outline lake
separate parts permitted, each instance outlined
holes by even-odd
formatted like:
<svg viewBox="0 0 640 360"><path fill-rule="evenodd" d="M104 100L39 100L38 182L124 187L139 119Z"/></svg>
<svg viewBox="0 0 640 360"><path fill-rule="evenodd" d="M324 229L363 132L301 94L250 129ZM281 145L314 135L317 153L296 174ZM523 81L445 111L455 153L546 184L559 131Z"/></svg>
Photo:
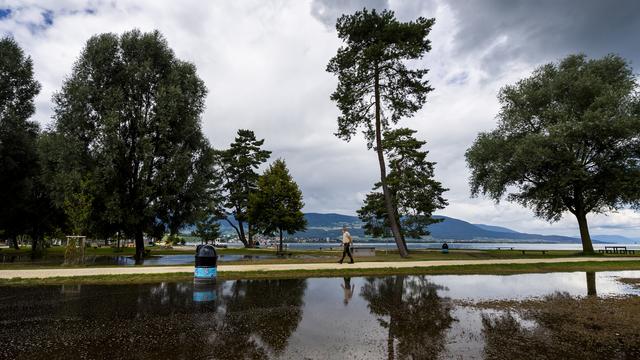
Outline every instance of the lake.
<svg viewBox="0 0 640 360"><path fill-rule="evenodd" d="M540 301L554 301L542 308L585 313L587 320L607 311L597 310L602 303L610 307L616 301L637 301L640 290L620 282L619 278L640 278L640 271L590 273L578 272L500 276L492 275L407 276L221 281L210 286L195 285L191 282L168 282L134 285L75 285L28 287L0 287L0 359L74 359L78 358L195 359L434 359L528 358L517 351L543 358L560 354L565 358L591 359L602 355L598 349L604 349L615 358L636 358L640 353L640 342L631 331L638 322L638 310L629 312L622 308L626 303L615 305L632 325L619 323L617 319L611 324L589 329L589 333L605 331L597 351L575 343L579 337L567 330L558 331L548 317L516 312L519 302ZM562 312L557 317L564 326L569 326L576 315L564 320ZM606 340L609 333L618 339ZM505 307L504 301L517 303Z"/></svg>
<svg viewBox="0 0 640 360"><path fill-rule="evenodd" d="M449 249L465 249L488 250L502 249L527 250L573 250L582 251L582 245L578 243L541 243L509 242L489 243L481 242L448 242ZM330 243L286 243L290 249L307 249L312 250L317 249L336 248L341 245L336 242ZM381 249L397 249L396 243L390 242L361 242L355 241L353 246L372 246ZM408 249L440 249L443 243L439 243L407 242ZM593 244L595 250L604 249L605 246L625 246L629 249L640 250L640 244Z"/></svg>

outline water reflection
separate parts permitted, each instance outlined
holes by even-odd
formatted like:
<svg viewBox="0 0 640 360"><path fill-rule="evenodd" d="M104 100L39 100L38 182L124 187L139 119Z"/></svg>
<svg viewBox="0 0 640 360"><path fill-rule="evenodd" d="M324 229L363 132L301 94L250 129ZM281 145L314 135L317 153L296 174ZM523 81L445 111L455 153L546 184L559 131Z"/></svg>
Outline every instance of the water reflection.
<svg viewBox="0 0 640 360"><path fill-rule="evenodd" d="M368 302L368 306L372 314L376 315L381 326L387 329L387 354L389 359L436 359L444 348L446 331L454 320L450 314L451 306L448 300L438 297L438 291L445 288L430 282L426 276L396 276L383 278L368 278L362 289L361 296Z"/></svg>
<svg viewBox="0 0 640 360"><path fill-rule="evenodd" d="M587 293L588 296L597 296L596 281L596 276L595 272L586 272Z"/></svg>
<svg viewBox="0 0 640 360"><path fill-rule="evenodd" d="M376 359L488 358L492 359L527 358L540 354L540 358L597 358L582 347L603 358L640 358L640 320L638 316L639 296L607 297L618 295L639 295L640 290L617 282L616 277L640 277L640 271L629 272L528 274L505 276L400 276L376 278L349 277L296 280L252 280L226 281L200 286L190 282L108 286L76 285L28 287L0 287L0 359L136 358L141 359L196 359L343 358ZM497 307L480 307L485 300Z"/></svg>
<svg viewBox="0 0 640 360"><path fill-rule="evenodd" d="M355 285L351 284L351 278L349 277L345 277L344 279L343 277L344 283L340 285L343 290L344 294L344 298L343 302L346 307L351 300L352 299Z"/></svg>

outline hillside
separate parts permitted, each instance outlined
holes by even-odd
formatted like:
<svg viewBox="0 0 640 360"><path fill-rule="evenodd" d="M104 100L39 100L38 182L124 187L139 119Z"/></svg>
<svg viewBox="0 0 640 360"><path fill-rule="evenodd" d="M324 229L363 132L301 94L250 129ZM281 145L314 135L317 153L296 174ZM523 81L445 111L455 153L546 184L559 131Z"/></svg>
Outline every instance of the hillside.
<svg viewBox="0 0 640 360"><path fill-rule="evenodd" d="M580 243L580 238L554 235L546 235L522 233L503 227L481 224L473 224L459 219L443 216L434 216L445 220L430 226L431 236L434 240L485 241L503 241L566 243ZM296 233L293 237L297 238L318 239L336 239L340 237L342 225L346 225L353 236L363 238L364 234L359 217L332 213L327 214L319 213L309 213L305 214L308 224L307 231ZM619 242L614 240L614 236L609 237L605 236L594 236L594 242ZM225 221L220 221L222 233L234 233L233 228ZM633 242L633 239L628 239L628 242Z"/></svg>

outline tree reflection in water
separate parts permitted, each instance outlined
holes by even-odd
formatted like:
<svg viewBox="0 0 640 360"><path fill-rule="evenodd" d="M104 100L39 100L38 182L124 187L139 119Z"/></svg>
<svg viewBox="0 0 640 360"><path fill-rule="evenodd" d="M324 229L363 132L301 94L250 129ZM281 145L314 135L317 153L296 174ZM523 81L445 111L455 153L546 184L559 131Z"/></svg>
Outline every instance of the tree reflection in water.
<svg viewBox="0 0 640 360"><path fill-rule="evenodd" d="M444 287L432 283L424 276L397 276L381 278L367 278L360 295L368 302L368 306L372 314L376 315L381 326L388 329L387 347L389 359L436 359L444 348L445 342L446 330L450 328L453 319L450 314L452 304L438 296L437 291Z"/></svg>
<svg viewBox="0 0 640 360"><path fill-rule="evenodd" d="M162 283L155 285L98 286L92 285L77 286L0 289L0 298L7 295L1 291L11 291L12 295L25 301L0 302L0 338L7 338L13 334L20 334L15 341L0 345L0 359L104 358L171 359L213 358L218 359L263 359L279 354L286 348L289 337L296 329L302 317L303 298L306 288L306 280L261 280L228 282L196 287L191 283Z"/></svg>
<svg viewBox="0 0 640 360"><path fill-rule="evenodd" d="M265 358L268 353L280 354L286 347L289 338L296 329L302 318L303 297L306 289L306 279L291 279L289 280L239 280L232 283L230 291L223 296L224 315L213 337L215 340L212 345L217 350L216 355L223 358Z"/></svg>

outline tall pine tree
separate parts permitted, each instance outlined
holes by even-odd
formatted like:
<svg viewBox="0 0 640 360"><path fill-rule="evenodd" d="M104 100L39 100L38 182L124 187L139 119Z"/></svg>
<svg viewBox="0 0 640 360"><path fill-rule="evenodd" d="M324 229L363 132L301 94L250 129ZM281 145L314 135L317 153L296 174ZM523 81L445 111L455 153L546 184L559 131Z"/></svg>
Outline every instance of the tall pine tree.
<svg viewBox="0 0 640 360"><path fill-rule="evenodd" d="M269 159L271 152L260 148L264 143L264 139L258 140L252 130L240 129L230 148L219 152L219 163L224 181L223 187L226 195L226 201L220 217L228 222L236 230L239 240L247 247L253 247L252 232L252 226L247 214L249 203L249 196L257 187L259 175L256 169ZM232 214L236 221L237 226L228 216ZM245 231L245 222L248 226L249 237Z"/></svg>
<svg viewBox="0 0 640 360"><path fill-rule="evenodd" d="M380 183L389 224L401 256L407 256L394 206L394 200L388 188L382 138L382 131L396 123L402 118L411 116L423 106L427 95L432 89L424 78L428 69L411 69L406 66L405 61L419 59L432 48L427 38L435 19L419 18L411 22L399 22L392 11L369 11L365 9L350 15L344 15L339 18L336 25L338 36L345 44L330 61L327 67L328 71L338 76L338 86L330 98L336 102L341 113L338 119L338 129L337 136L347 141L362 127L370 149L374 146L377 153L380 171Z"/></svg>

